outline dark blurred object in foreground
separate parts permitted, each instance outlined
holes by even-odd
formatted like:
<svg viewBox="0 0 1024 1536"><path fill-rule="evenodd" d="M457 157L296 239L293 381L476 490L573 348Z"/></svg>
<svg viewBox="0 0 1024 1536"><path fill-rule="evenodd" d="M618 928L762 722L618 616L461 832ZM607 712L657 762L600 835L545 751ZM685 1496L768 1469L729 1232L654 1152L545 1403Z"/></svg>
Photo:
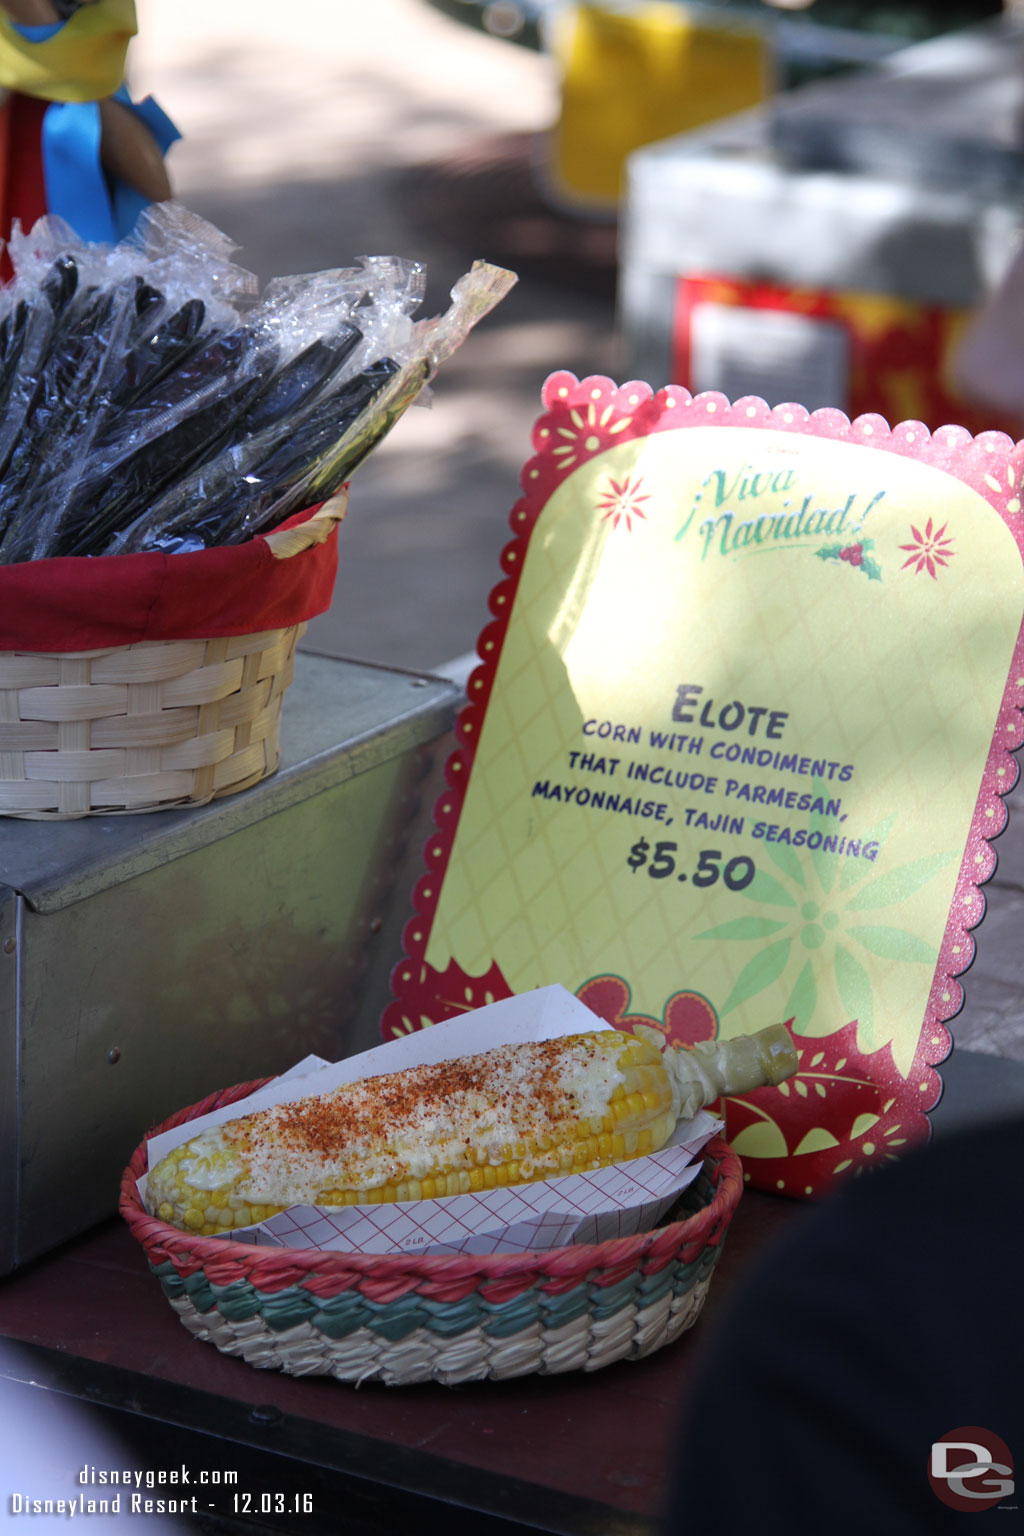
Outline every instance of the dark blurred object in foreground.
<svg viewBox="0 0 1024 1536"><path fill-rule="evenodd" d="M960 1528L929 1481L932 1445L963 1426L979 1426L1001 1440L1024 1469L1024 1315L1020 1304L1024 1275L1024 1117L968 1132L908 1156L903 1162L859 1179L809 1213L747 1279L708 1339L682 1431L666 1534L691 1529L705 1536L757 1530L763 1536L789 1536L795 1531L906 1536ZM980 1475L965 1482L977 1500L996 1483ZM1008 1492L1003 1506L1017 1507L1017 1496Z"/></svg>

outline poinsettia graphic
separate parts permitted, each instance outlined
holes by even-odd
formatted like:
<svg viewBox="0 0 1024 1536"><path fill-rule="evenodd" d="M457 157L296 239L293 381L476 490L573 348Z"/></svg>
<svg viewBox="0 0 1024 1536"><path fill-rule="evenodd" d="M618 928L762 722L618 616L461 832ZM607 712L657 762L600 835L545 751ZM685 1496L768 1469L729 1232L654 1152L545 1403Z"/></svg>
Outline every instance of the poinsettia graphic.
<svg viewBox="0 0 1024 1536"><path fill-rule="evenodd" d="M820 547L816 552L818 559L831 560L846 564L853 570L857 570L872 580L882 580L882 567L872 553L874 549L874 541L868 537L852 545L843 545L839 542Z"/></svg>
<svg viewBox="0 0 1024 1536"><path fill-rule="evenodd" d="M627 531L632 531L634 519L646 520L641 504L650 500L650 494L641 492L643 481L641 476L631 477L627 476L620 482L609 476L608 487L598 499L597 508L605 521L611 521L613 529L623 522Z"/></svg>
<svg viewBox="0 0 1024 1536"><path fill-rule="evenodd" d="M876 1017L875 988L864 957L934 968L939 954L934 945L902 927L885 920L886 909L903 903L959 857L952 851L938 853L877 873L873 861L816 850L802 857L788 844L765 844L764 852L774 871L761 864L750 884L738 894L753 910L696 934L695 939L754 946L754 952L739 972L727 997L717 1003L721 1018L780 982L786 989L782 1017L794 1017L800 1034L811 1034L823 1019L838 1016L857 1021L862 1045L868 1050L881 1044L877 1034L886 1024ZM882 846L893 821L891 817L869 832L862 842ZM823 818L812 818L812 825L825 832L830 829ZM814 779L815 794L824 795L827 786Z"/></svg>
<svg viewBox="0 0 1024 1536"><path fill-rule="evenodd" d="M800 1059L797 1074L775 1088L763 1088L724 1101L725 1135L743 1159L751 1183L799 1196L816 1195L847 1173L896 1160L912 1142L927 1138L928 1126L917 1102L916 1091L897 1070L888 1045L867 1054L858 1049L855 1021L823 1038L794 1037Z"/></svg>
<svg viewBox="0 0 1024 1536"><path fill-rule="evenodd" d="M952 540L945 535L948 524L944 523L940 528L934 529L933 520L930 516L923 532L911 524L912 543L899 545L900 549L910 553L900 569L914 568L915 574L927 572L933 580L937 579L938 569L946 567L956 552L952 547Z"/></svg>

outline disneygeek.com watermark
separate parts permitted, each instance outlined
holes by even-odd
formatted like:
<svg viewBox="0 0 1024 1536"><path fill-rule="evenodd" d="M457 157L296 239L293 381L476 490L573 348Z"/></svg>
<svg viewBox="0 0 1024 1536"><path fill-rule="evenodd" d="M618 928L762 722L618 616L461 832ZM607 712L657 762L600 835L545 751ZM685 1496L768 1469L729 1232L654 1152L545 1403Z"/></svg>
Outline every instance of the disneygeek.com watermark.
<svg viewBox="0 0 1024 1536"><path fill-rule="evenodd" d="M1015 1491L1013 1458L1005 1442L992 1431L975 1426L962 1426L949 1431L932 1444L928 1466L929 1481L935 1494L944 1504L958 1511L978 1512L999 1507L1004 1509L1017 1508L1010 1501Z"/></svg>
<svg viewBox="0 0 1024 1536"><path fill-rule="evenodd" d="M238 1471L203 1468L195 1471L183 1464L172 1468L142 1470L106 1468L85 1464L73 1479L81 1491L69 1496L42 1497L37 1494L13 1492L8 1495L7 1509L10 1516L58 1515L69 1519L88 1515L146 1514L194 1514L211 1507L208 1490L218 1487L237 1487Z"/></svg>
<svg viewBox="0 0 1024 1536"><path fill-rule="evenodd" d="M248 1517L263 1515L306 1515L314 1513L313 1495L305 1491L240 1490L237 1470L209 1468L191 1469L184 1464L164 1469L121 1469L85 1464L73 1479L79 1491L61 1496L41 1496L36 1492L10 1492L3 1507L9 1516L61 1516L68 1519L94 1515L203 1515L207 1513Z"/></svg>

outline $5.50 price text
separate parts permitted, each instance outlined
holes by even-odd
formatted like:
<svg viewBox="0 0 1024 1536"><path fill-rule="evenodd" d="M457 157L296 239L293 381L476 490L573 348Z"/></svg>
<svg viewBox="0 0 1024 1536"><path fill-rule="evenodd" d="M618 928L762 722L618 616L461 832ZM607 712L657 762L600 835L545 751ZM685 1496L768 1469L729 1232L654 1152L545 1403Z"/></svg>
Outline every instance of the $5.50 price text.
<svg viewBox="0 0 1024 1536"><path fill-rule="evenodd" d="M678 851L678 844L673 841L659 841L654 844L652 854L651 845L646 838L642 837L631 847L627 862L633 873L643 869L651 879L666 879L674 876L679 883L688 881L700 888L710 887L720 879L730 891L743 891L754 879L756 868L753 859L746 855L735 856L721 867L722 851L715 849L703 849L698 853L696 869L677 871L677 862L674 856Z"/></svg>

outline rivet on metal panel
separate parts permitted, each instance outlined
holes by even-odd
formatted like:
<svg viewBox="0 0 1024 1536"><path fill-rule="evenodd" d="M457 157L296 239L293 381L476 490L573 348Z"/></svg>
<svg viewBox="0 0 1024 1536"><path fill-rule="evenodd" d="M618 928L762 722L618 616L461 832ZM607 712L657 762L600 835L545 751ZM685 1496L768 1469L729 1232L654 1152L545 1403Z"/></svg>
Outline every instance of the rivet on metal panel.
<svg viewBox="0 0 1024 1536"><path fill-rule="evenodd" d="M369 931L373 934L378 934L382 928L382 920L380 916L374 916L369 923Z"/></svg>
<svg viewBox="0 0 1024 1536"><path fill-rule="evenodd" d="M283 1413L274 1405L257 1405L252 1408L249 1416L251 1421L258 1424L272 1425L280 1423L283 1419Z"/></svg>
<svg viewBox="0 0 1024 1536"><path fill-rule="evenodd" d="M116 1064L120 1059L121 1053L120 1048L115 1046L108 1053L107 1059L110 1064Z"/></svg>
<svg viewBox="0 0 1024 1536"><path fill-rule="evenodd" d="M6 954L14 954L16 947L16 942L14 937L10 936L5 941L3 945L3 952Z"/></svg>

